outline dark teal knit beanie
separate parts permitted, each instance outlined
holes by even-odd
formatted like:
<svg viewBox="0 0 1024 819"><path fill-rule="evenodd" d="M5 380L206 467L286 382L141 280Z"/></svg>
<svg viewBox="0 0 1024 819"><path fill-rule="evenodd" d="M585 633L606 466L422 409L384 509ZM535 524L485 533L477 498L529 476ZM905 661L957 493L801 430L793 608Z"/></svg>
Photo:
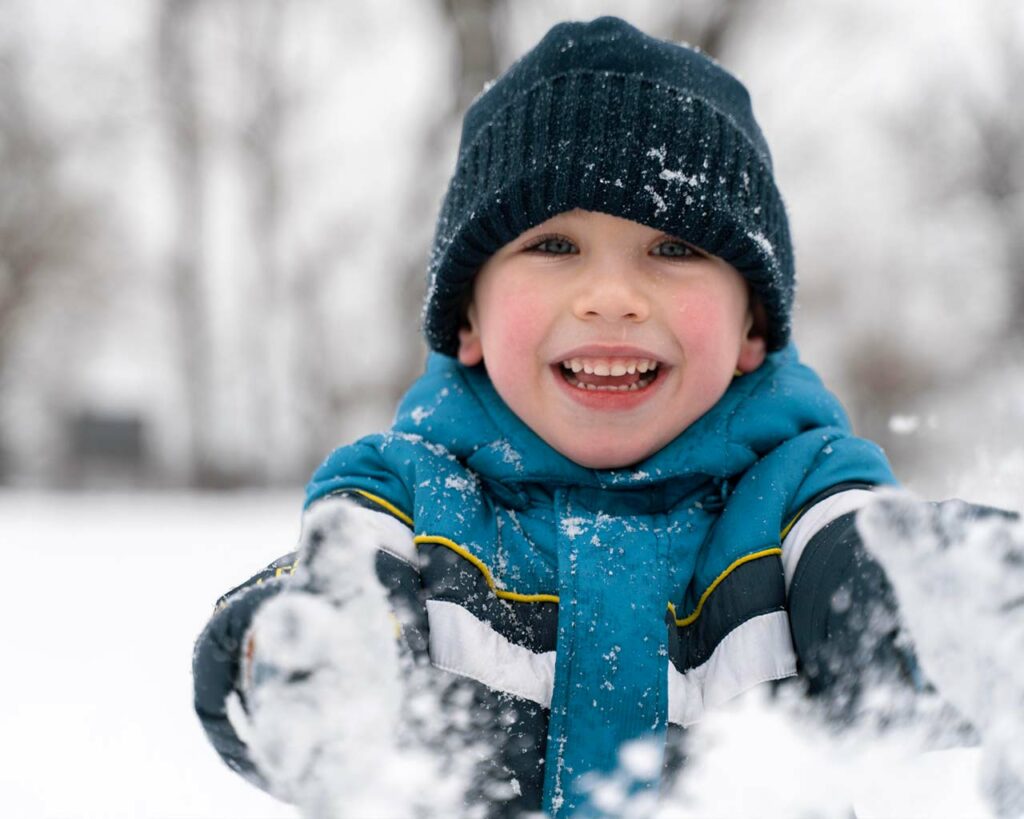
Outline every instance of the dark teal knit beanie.
<svg viewBox="0 0 1024 819"><path fill-rule="evenodd" d="M749 95L741 83L706 56L690 48L651 38L618 18L603 17L588 23L560 23L474 101L465 115L457 163L439 217L429 267L430 279L424 314L425 335L432 350L455 356L462 311L476 272L493 253L525 231L558 213L577 208L621 216L674 235L728 261L749 281L770 319L766 341L772 351L788 342L794 286L792 251L785 209L774 181L769 150L752 113Z"/></svg>

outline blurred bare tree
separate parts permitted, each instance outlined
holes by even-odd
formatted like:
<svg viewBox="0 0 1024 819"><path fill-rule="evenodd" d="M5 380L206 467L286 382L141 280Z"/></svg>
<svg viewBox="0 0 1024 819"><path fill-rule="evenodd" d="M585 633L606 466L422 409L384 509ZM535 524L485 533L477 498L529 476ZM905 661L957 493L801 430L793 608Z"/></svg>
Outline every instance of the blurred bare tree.
<svg viewBox="0 0 1024 819"><path fill-rule="evenodd" d="M911 470L932 457L920 443L890 429L890 419L926 402L939 410L954 381L963 388L1024 358L1024 185L1024 109L1019 105L1020 83L1024 75L1024 30L1014 22L1012 3L993 3L984 14L987 48L975 55L979 64L972 66L961 61L927 66L913 101L892 115L889 132L892 156L904 156L916 218L923 224L935 221L955 234L933 238L946 251L947 266L974 272L979 289L998 278L1005 294L1006 307L958 346L972 352L956 362L901 341L898 327L891 328L892 336L879 335L848 346L847 364L853 389L852 406L863 423L863 432L884 445ZM924 289L941 290L946 283L929 268L928 248L918 250ZM983 260L965 249L981 237L988 253ZM948 310L962 312L965 306L948 300ZM937 328L946 323L943 314L930 317ZM950 83L951 74L960 77L960 83Z"/></svg>
<svg viewBox="0 0 1024 819"><path fill-rule="evenodd" d="M216 486L224 481L217 464L210 435L212 415L212 390L210 317L204 289L204 238L206 226L205 198L203 194L204 146L198 92L198 76L195 30L196 17L201 4L198 0L159 0L157 19L157 76L160 82L162 109L169 146L173 205L174 236L172 253L173 309L176 320L180 370L179 381L185 395L189 483L196 486Z"/></svg>
<svg viewBox="0 0 1024 819"><path fill-rule="evenodd" d="M166 153L141 160L162 163L169 210L152 209L138 220L170 217L170 235L140 237L134 222L118 234L139 245L118 252L103 224L117 209L83 205L82 192L123 199L136 194L97 179L120 167L116 158L83 185L70 186L61 174L96 160L81 140L70 144L33 106L35 74L24 69L18 36L0 37L0 375L4 372L19 319L58 270L85 277L87 246L103 244L104 263L122 277L136 260L155 267L132 280L157 302L162 278L171 297L154 312L173 315L174 339L154 328L151 343L177 356L174 378L161 381L161 414L138 388L111 401L159 434L165 447L187 456L147 464L193 486L292 485L335 443L379 418L421 370L425 351L419 328L427 258L436 215L456 150L461 115L483 87L556 21L594 17L611 9L603 0L439 0L417 7L420 29L403 41L390 17L400 6L341 5L329 0L152 0L151 38L135 45L152 49L160 107L139 131L156 126ZM993 0L983 62L991 69L952 84L944 68L916 64L887 41L893 64L911 69L899 95L858 103L866 138L836 148L836 134L803 135L791 116L778 119L769 141L796 156L805 179L801 202L825 195L817 179L838 161L854 178L856 163L834 155L859 150L896 159L873 164L874 185L862 185L830 223L822 216L823 240L803 242L801 270L820 269L818 286L803 289L806 313L849 317L841 339L830 327L808 331L813 346L828 335L831 372L863 433L895 447L917 443L891 439L888 420L952 377L967 380L997 358L1021 357L1024 329L1024 124L1015 88L1024 72L1024 33L1005 22L1011 0ZM871 15L850 0L817 15L817 30L791 2L786 13L757 0L695 0L684 5L641 0L617 12L655 36L688 42L764 84L757 99L770 105L809 73L808 66L773 69L793 72L781 86L771 84L774 49L788 36L820 41ZM962 211L995 252L980 262L991 274L978 282L1006 274L1004 306L987 340L969 339L977 355L949 363L898 319L916 308L914 328L926 326L935 302L908 303L921 276L934 276L933 292L952 281L958 262L935 241ZM440 80L411 84L373 62L387 47ZM901 214L841 243L836 237L857 232L856 209L879 212L892 206ZM845 78L856 48L835 54L826 46L812 58ZM887 266L873 275L902 295L886 300L859 287L864 271ZM65 410L72 416L96 381L79 380ZM379 117L379 145L363 147L365 123ZM380 104L397 81L411 95L399 105ZM93 110L83 106L66 125L78 137ZM142 154L153 149L126 129L121 144ZM794 144L819 146L818 159L791 149ZM876 250L868 260L856 252L866 236ZM50 393L36 389L36 405L55 406ZM99 58L84 47L79 65L98 65ZM966 327L984 326L984 308L978 310ZM399 107L414 112L396 126ZM744 60L763 41L764 52Z"/></svg>
<svg viewBox="0 0 1024 819"><path fill-rule="evenodd" d="M987 449L1001 451L1020 446L1024 407L1019 394L1024 376L1024 109L1019 103L1024 72L1024 20L1012 2L995 2L985 9L986 48L978 52L983 68L979 74L968 73L959 84L950 84L948 70L933 73L909 112L903 131L917 176L915 187L923 215L938 210L954 233L948 240L952 262L968 272L979 289L997 279L1005 296L1005 307L987 320L987 327L962 341L974 354L955 365L933 354L926 369L912 363L906 351L879 353L876 371L884 373L883 380L866 376L859 385L858 405L871 405L866 432L887 447L893 460L918 478L926 492L944 493L951 482L949 462L972 465ZM892 430L890 419L909 410L931 420L930 427L912 437ZM967 249L980 235L988 246L985 261ZM961 312L968 306L947 298L949 311ZM958 214L971 216L957 236ZM942 328L948 317L936 313L933 321ZM943 288L942 280L927 285L933 288ZM985 429L978 428L977 419L984 418ZM922 123L928 136L920 138Z"/></svg>
<svg viewBox="0 0 1024 819"><path fill-rule="evenodd" d="M403 208L403 223L411 227L410 236L414 244L414 253L403 253L399 308L406 319L402 324L404 335L400 345L410 353L396 369L390 392L396 401L422 369L425 346L420 333L422 303L425 291L427 258L436 216L457 144L462 114L487 81L498 75L500 46L497 22L499 13L505 6L505 0L436 0L451 37L451 55L453 92L426 125L415 149L419 158L417 165L425 171L411 187Z"/></svg>
<svg viewBox="0 0 1024 819"><path fill-rule="evenodd" d="M283 477L274 465L283 462L279 431L280 420L287 409L282 400L290 385L281 378L289 366L287 327L294 319L291 300L286 297L282 252L282 150L290 103L285 73L281 63L281 51L288 21L286 5L280 0L262 0L258 2L235 2L231 10L239 34L239 73L247 79L238 134L243 159L249 227L247 234L253 250L254 286L247 295L243 332L246 338L248 382L246 389L254 415L254 426L265 438L263 446L255 445L249 450L254 462L246 472L248 479L268 484Z"/></svg>
<svg viewBox="0 0 1024 819"><path fill-rule="evenodd" d="M292 23L316 4L270 0L161 0L158 19L159 67L165 127L171 151L171 169L176 226L172 264L182 383L187 396L191 485L213 487L291 482L304 473L314 451L322 455L322 435L317 434L334 402L332 381L317 364L327 342L316 312L329 276L352 233L342 224L323 231L319 239L301 253L285 253L287 173L283 158L291 118L296 115L303 94L292 86L282 49ZM210 141L216 138L238 153L239 180L243 193L240 233L234 240L246 267L235 297L239 309L242 358L229 363L233 384L214 383L213 359L229 355L215 346L211 331L211 307L205 296L211 272L205 252L210 214L203 204L217 158L210 158ZM202 86L225 81L209 73L234 71L241 84L232 110L208 111L200 97ZM243 393L245 417L235 426L233 443L216 434L216 415L228 389ZM210 61L204 50L203 32L215 30L229 60ZM295 421L295 388L307 406L299 412L309 423ZM289 437L288 426L299 431Z"/></svg>
<svg viewBox="0 0 1024 819"><path fill-rule="evenodd" d="M720 58L727 45L730 34L737 29L756 0L718 0L711 3L679 4L672 7L667 13L669 14L667 28L663 36L674 41L689 43L715 58Z"/></svg>
<svg viewBox="0 0 1024 819"><path fill-rule="evenodd" d="M997 83L985 94L980 88L962 95L963 106L976 126L980 150L974 169L977 179L976 186L992 209L993 217L999 224L1007 262L1011 292L1009 318L1006 333L1016 348L1013 353L1019 360L1024 352L1024 106L1020 105L1021 83L1024 78L1024 32L1021 25L1012 25L1012 16L1004 21L1001 15L990 17L993 62L996 68Z"/></svg>
<svg viewBox="0 0 1024 819"><path fill-rule="evenodd" d="M68 192L59 179L60 150L49 128L40 118L33 104L19 44L10 37L0 41L0 217L0 379L4 378L14 344L21 330L20 321L37 300L48 297L55 277L68 273L77 260L79 268L83 269L92 221L88 207ZM4 425L0 427L0 481L6 476L5 437L13 432Z"/></svg>

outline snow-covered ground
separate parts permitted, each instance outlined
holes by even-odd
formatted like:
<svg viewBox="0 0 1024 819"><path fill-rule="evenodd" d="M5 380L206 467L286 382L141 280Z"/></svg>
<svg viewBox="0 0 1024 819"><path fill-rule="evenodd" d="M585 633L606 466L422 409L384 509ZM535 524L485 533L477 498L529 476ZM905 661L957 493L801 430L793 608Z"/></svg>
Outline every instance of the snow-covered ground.
<svg viewBox="0 0 1024 819"><path fill-rule="evenodd" d="M101 817L105 819L159 817L275 818L296 816L295 811L262 793L225 768L209 745L193 712L190 668L192 645L219 595L292 547L297 537L301 493L288 494L138 496L0 493L0 533L5 577L0 603L4 656L0 678L0 814L9 817Z"/></svg>

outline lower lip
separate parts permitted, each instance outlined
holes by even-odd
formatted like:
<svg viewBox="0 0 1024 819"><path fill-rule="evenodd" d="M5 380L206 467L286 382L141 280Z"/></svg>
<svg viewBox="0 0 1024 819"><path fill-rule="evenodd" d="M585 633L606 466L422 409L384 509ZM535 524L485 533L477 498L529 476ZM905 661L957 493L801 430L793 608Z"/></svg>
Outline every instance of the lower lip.
<svg viewBox="0 0 1024 819"><path fill-rule="evenodd" d="M648 386L635 390L622 391L579 388L569 383L562 374L561 365L553 365L551 368L554 379L575 402L589 409L614 412L635 409L649 400L659 389L664 380L666 374L663 369Z"/></svg>

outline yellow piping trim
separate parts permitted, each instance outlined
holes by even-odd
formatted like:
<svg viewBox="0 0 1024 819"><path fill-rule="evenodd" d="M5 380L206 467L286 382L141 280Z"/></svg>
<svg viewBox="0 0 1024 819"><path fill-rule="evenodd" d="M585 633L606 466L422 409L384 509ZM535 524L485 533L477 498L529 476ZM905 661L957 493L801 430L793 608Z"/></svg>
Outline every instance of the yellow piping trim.
<svg viewBox="0 0 1024 819"><path fill-rule="evenodd" d="M780 541L784 540L794 526L802 516L806 510L806 508L802 508L797 513L784 528L780 533L779 537Z"/></svg>
<svg viewBox="0 0 1024 819"><path fill-rule="evenodd" d="M747 555L735 561L720 574L704 591L694 611L689 615L681 619L676 618L676 610L674 604L669 602L668 607L678 627L688 626L698 618L707 599L720 583L734 570L745 563L764 557L783 554L781 548L774 547Z"/></svg>
<svg viewBox="0 0 1024 819"><path fill-rule="evenodd" d="M524 594L498 589L489 568L481 560L466 549L453 541L441 536L420 535L413 538L415 544L431 543L445 546L469 562L482 573L489 588L500 598L516 602L546 602L559 603L558 595L544 594Z"/></svg>
<svg viewBox="0 0 1024 819"><path fill-rule="evenodd" d="M339 491L353 491L374 503L382 507L408 526L413 528L413 519L388 501L367 491L359 489Z"/></svg>

